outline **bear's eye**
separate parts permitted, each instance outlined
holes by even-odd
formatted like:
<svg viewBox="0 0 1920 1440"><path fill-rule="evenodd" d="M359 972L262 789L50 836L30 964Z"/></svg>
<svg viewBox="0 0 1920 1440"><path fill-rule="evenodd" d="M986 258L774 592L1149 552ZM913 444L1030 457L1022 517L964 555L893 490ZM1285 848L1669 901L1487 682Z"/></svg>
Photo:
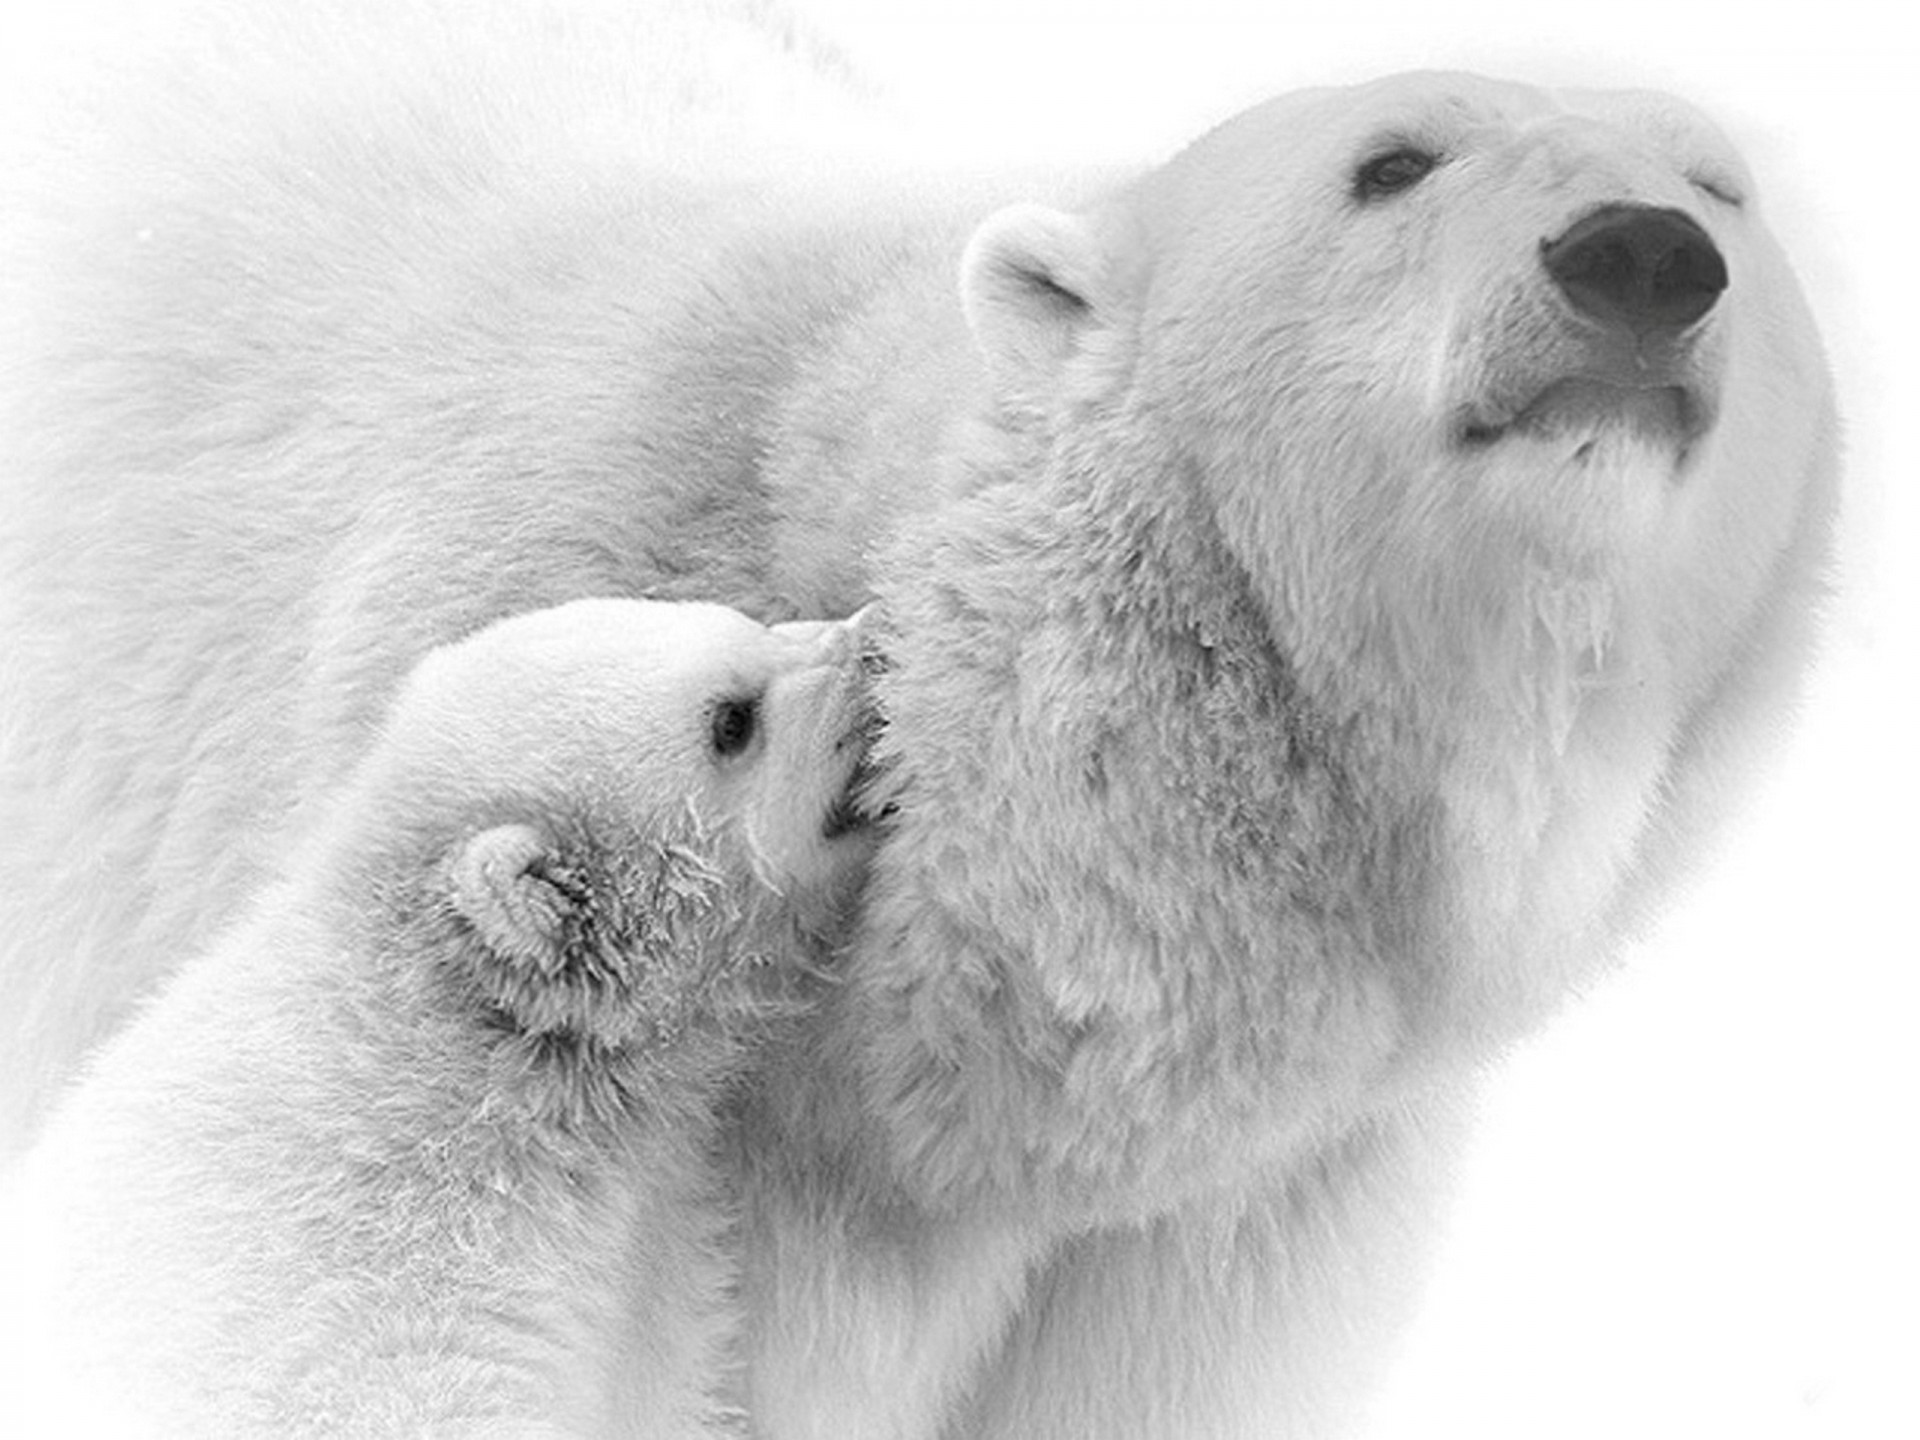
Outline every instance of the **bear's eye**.
<svg viewBox="0 0 1920 1440"><path fill-rule="evenodd" d="M1367 159L1355 169L1352 179L1352 191L1357 200L1367 202L1391 196L1411 189L1436 168L1440 161L1437 155L1414 146L1400 145Z"/></svg>
<svg viewBox="0 0 1920 1440"><path fill-rule="evenodd" d="M1695 188L1718 202L1737 209L1744 205L1745 198L1739 187L1729 178L1715 172L1695 172L1687 177Z"/></svg>
<svg viewBox="0 0 1920 1440"><path fill-rule="evenodd" d="M741 753L753 742L758 726L758 697L741 697L721 701L713 708L710 718L710 742L715 755L729 757Z"/></svg>

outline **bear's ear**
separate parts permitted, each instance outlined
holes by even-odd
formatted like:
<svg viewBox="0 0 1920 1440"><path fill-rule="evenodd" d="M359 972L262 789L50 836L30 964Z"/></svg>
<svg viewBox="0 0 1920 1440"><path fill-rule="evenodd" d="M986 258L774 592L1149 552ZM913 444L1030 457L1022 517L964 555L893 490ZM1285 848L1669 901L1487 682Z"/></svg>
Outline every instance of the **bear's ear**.
<svg viewBox="0 0 1920 1440"><path fill-rule="evenodd" d="M450 875L452 904L489 950L502 961L531 967L538 976L551 976L563 967L567 917L574 915L586 900L569 876L548 836L526 824L505 824L485 830L467 840L453 858Z"/></svg>
<svg viewBox="0 0 1920 1440"><path fill-rule="evenodd" d="M1065 367L1102 325L1111 323L1108 267L1098 239L1080 219L1039 205L1021 204L995 213L976 230L962 258L960 283L963 312L987 365L997 398L1022 408L1045 408L1059 387Z"/></svg>

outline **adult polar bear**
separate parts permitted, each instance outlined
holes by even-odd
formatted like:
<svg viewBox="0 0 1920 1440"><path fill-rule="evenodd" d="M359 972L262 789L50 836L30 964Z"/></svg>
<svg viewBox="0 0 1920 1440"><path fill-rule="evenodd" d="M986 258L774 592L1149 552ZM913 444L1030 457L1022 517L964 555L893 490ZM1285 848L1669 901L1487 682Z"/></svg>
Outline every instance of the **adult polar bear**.
<svg viewBox="0 0 1920 1440"><path fill-rule="evenodd" d="M19 1126L149 979L139 958L184 953L243 902L358 750L395 679L424 648L504 612L596 593L722 598L768 619L885 605L888 825L843 985L770 1076L738 1136L751 1225L744 1402L768 1436L1303 1435L1339 1427L1400 1300L1472 1065L1586 978L1701 829L1798 672L1832 504L1833 421L1816 338L1739 158L1688 109L1650 96L1558 95L1444 75L1285 98L1230 121L1158 170L1108 190L1015 183L983 193L805 168L740 114L712 117L701 33L749 53L732 21L543 23L510 34L368 11L349 35L183 47L164 89L116 81L117 117L71 128L58 164L30 165L7 275L32 277L8 345L6 811L0 930L22 1033L5 1038ZM647 85L687 66L664 106Z"/></svg>

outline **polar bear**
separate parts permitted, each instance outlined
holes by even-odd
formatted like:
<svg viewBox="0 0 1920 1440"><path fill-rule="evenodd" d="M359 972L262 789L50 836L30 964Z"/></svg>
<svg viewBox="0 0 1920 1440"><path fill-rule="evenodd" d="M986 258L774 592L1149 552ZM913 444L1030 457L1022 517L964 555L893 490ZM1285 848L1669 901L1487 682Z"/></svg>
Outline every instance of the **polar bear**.
<svg viewBox="0 0 1920 1440"><path fill-rule="evenodd" d="M1660 95L1548 91L1430 73L1283 98L1232 119L1154 171L1081 210L1015 204L974 228L957 264L970 367L970 435L928 418L930 383L862 368L877 327L849 326L793 407L816 434L838 406L862 417L838 464L887 483L866 436L927 435L950 483L938 504L863 504L891 525L863 559L774 547L780 592L812 602L877 594L886 620L880 758L893 818L868 890L847 984L757 1116L747 1154L791 1166L798 1142L883 1157L840 1200L847 1214L888 1214L891 1270L795 1205L778 1174L753 1185L756 1228L784 1240L749 1251L752 1413L808 1418L775 1434L1166 1437L1346 1434L1409 1297L1477 1066L1600 973L1621 937L1685 868L1791 695L1818 610L1835 492L1835 421L1818 337L1738 153L1693 109ZM791 469L768 477L778 514L814 513L841 477ZM845 1369L821 1364L820 1332L837 1334Z"/></svg>
<svg viewBox="0 0 1920 1440"><path fill-rule="evenodd" d="M405 96L334 105L324 84L202 89L184 125L178 69L148 114L129 83L38 182L58 199L7 273L41 276L11 346L7 664L4 796L16 821L0 871L16 1133L29 1133L48 1090L154 978L122 957L175 954L232 916L368 743L369 721L422 650L491 617L591 594L722 600L769 622L878 604L877 856L835 988L759 1055L761 1078L726 1133L746 1212L739 1403L766 1437L1320 1436L1350 1422L1410 1293L1477 1067L1588 981L1690 862L1792 697L1816 615L1836 490L1834 409L1815 328L1741 156L1690 106L1656 94L1553 92L1461 74L1409 74L1259 105L1139 175L951 181L831 163L775 164L739 137L687 164L686 133L600 109L603 86L561 84L564 25L477 85L450 85L472 40L451 25ZM595 39L587 69L653 52Z"/></svg>
<svg viewBox="0 0 1920 1440"><path fill-rule="evenodd" d="M405 685L389 721L277 882L103 1051L15 1179L6 1224L10 1361L53 1354L5 1387L9 1413L37 1391L52 1402L45 1433L74 1433L75 1399L120 1412L118 1432L174 1435L421 1434L717 1435L733 1273L729 1189L714 1156L721 1106L755 1048L797 1004L856 883L868 845L847 804L866 736L857 623L762 626L720 606L592 599L507 620L429 656Z"/></svg>

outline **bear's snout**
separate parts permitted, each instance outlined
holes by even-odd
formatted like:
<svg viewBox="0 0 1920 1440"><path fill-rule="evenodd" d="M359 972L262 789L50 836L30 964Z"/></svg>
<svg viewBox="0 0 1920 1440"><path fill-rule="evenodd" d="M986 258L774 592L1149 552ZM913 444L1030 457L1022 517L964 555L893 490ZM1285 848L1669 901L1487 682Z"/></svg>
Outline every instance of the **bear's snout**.
<svg viewBox="0 0 1920 1440"><path fill-rule="evenodd" d="M1541 261L1564 296L1582 314L1643 337L1653 332L1676 332L1707 316L1728 284L1726 263L1709 235L1697 222L1679 210L1632 204L1614 204L1597 209L1576 222L1558 238L1541 242Z"/></svg>

